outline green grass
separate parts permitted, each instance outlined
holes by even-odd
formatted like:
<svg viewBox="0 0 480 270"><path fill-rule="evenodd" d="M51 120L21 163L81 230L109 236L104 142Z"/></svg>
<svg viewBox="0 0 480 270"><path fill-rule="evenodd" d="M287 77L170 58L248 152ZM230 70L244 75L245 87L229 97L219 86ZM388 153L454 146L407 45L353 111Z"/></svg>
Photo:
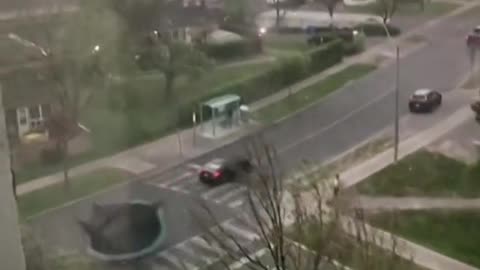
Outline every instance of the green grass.
<svg viewBox="0 0 480 270"><path fill-rule="evenodd" d="M324 255L339 262L340 263L353 269L378 269L401 270L425 270L409 260L403 258L389 250L382 249L374 244L367 241L360 241L346 234L340 229L330 227L338 225L325 223L319 229L320 224L316 222L310 224L306 223L301 226L308 226L305 230L303 236L296 236L294 233L291 235L293 240L298 242L313 250L322 249Z"/></svg>
<svg viewBox="0 0 480 270"><path fill-rule="evenodd" d="M425 5L425 9L422 11L419 4L413 3L407 3L403 5L399 5L394 15L394 18L396 15L407 16L425 16L432 17L441 16L453 10L459 6L458 4L446 2L430 2ZM354 12L363 13L378 14L378 7L375 3L363 6L354 6L346 7L346 12Z"/></svg>
<svg viewBox="0 0 480 270"><path fill-rule="evenodd" d="M370 218L372 224L385 229L390 230L394 233L409 239L451 257L459 260L476 267L480 269L480 253L478 248L480 241L480 211L469 210L459 211L446 211L437 210L433 211L405 211L390 213L384 213L375 215Z"/></svg>
<svg viewBox="0 0 480 270"><path fill-rule="evenodd" d="M343 70L329 76L323 80L292 95L280 101L259 110L256 114L259 120L269 123L273 122L316 102L330 93L340 88L350 81L357 79L367 74L376 69L376 67L372 65L362 64L355 64L348 67Z"/></svg>
<svg viewBox="0 0 480 270"><path fill-rule="evenodd" d="M268 50L294 52L304 52L310 49L309 45L307 43L307 36L304 34L288 34L268 33L264 38L264 46L268 52Z"/></svg>
<svg viewBox="0 0 480 270"><path fill-rule="evenodd" d="M18 197L18 206L21 217L27 218L46 210L57 207L66 203L83 197L124 181L128 180L128 174L123 171L116 169L100 169L88 174L72 178L71 181L71 191L67 194L62 183L49 186Z"/></svg>
<svg viewBox="0 0 480 270"><path fill-rule="evenodd" d="M357 187L358 191L364 194L372 195L393 196L449 196L478 197L480 190L480 164L469 166L459 161L444 156L440 154L424 151L420 151L409 156L399 161L396 165L392 165L373 175L360 183Z"/></svg>

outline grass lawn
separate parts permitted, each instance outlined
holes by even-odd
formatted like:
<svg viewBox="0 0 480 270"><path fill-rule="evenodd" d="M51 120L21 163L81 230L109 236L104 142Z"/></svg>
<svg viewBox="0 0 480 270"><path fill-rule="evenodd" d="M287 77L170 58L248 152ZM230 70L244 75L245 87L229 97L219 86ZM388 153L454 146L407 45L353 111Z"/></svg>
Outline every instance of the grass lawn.
<svg viewBox="0 0 480 270"><path fill-rule="evenodd" d="M332 92L340 88L350 81L357 79L367 74L376 69L375 65L359 64L355 64L348 67L343 70L331 75L319 82L296 93L286 98L264 108L255 113L256 117L260 120L264 122L270 123L282 118L292 113L300 110L316 102L320 99Z"/></svg>
<svg viewBox="0 0 480 270"><path fill-rule="evenodd" d="M453 10L459 6L459 5L455 3L437 1L433 2L433 1L425 5L425 10L421 10L420 5L415 3L407 3L403 5L399 5L394 15L407 16L426 16L433 17L440 16L448 12ZM352 12L365 13L378 14L378 5L374 4L368 4L370 5L358 6L351 6L345 8L345 12Z"/></svg>
<svg viewBox="0 0 480 270"><path fill-rule="evenodd" d="M293 34L281 33L283 34L275 33L268 33L264 38L264 45L267 51L270 50L284 51L299 52L303 52L308 50L311 48L307 43L307 36L301 33L299 34Z"/></svg>
<svg viewBox="0 0 480 270"><path fill-rule="evenodd" d="M71 179L71 193L67 195L64 189L63 183L57 184L20 196L18 200L18 206L21 217L27 218L41 212L61 205L96 192L127 180L129 175L125 172L117 169L101 169L82 176L75 177Z"/></svg>
<svg viewBox="0 0 480 270"><path fill-rule="evenodd" d="M386 213L374 215L370 219L372 224L385 229L390 230L394 233L426 246L446 255L476 267L480 269L480 253L478 249L480 241L480 211L469 210L461 211L436 211L403 211L391 213ZM392 218L394 221L392 225Z"/></svg>
<svg viewBox="0 0 480 270"><path fill-rule="evenodd" d="M314 250L320 248L324 249L324 255L328 256L345 266L351 267L353 269L378 269L401 270L425 270L412 262L396 254L381 248L369 242L358 242L357 240L341 231L334 229L332 235L332 230L327 227L319 229L311 224L303 237L296 237L292 234L293 239L309 248ZM322 235L322 229L324 234L328 232L330 235ZM323 225L331 226L328 223Z"/></svg>
<svg viewBox="0 0 480 270"><path fill-rule="evenodd" d="M448 158L440 154L424 151L420 151L409 156L399 161L396 165L392 165L373 175L356 186L358 190L361 194L390 196L449 196L478 197L480 189L480 164L473 166L469 166L459 161Z"/></svg>

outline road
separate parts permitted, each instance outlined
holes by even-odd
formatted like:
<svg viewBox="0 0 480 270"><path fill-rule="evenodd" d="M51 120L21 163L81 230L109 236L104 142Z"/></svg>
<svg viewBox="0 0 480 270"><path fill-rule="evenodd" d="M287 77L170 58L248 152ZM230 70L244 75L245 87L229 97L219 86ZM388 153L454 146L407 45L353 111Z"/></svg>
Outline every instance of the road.
<svg viewBox="0 0 480 270"><path fill-rule="evenodd" d="M231 231L246 241L251 235L250 224L243 224L241 220L233 219L231 208L242 211L244 204L244 188L240 185L232 183L213 189L201 185L196 179L196 169L215 157L224 157L243 152L247 139L243 139L200 157L146 181L132 183L103 193L66 208L53 211L31 221L36 231L49 247L82 250L84 241L74 222L76 217L84 215L92 201L114 201L140 198L150 200L162 199L168 202L168 226L172 229L170 238L164 248L147 261L157 269L178 269L178 257L187 260L193 268L213 262L216 255L197 235L201 230L198 225L198 221L188 210L198 208L199 200L208 201L221 222L227 222ZM284 121L262 131L258 134L277 147L282 168L287 171L297 166L303 158L315 162L322 162L340 154L373 135L377 134L392 124L394 103L393 84L395 71L394 66L390 65L337 91L315 106ZM429 87L446 92L454 87L459 79L469 70L463 36L478 22L475 13L480 14L479 8L445 21L431 28L426 36L429 45L401 59L401 113L404 117L407 113L406 101L409 95L417 88ZM433 115L426 117L408 116L402 126L408 134L427 127L466 103L468 99L462 93L447 93L444 106Z"/></svg>

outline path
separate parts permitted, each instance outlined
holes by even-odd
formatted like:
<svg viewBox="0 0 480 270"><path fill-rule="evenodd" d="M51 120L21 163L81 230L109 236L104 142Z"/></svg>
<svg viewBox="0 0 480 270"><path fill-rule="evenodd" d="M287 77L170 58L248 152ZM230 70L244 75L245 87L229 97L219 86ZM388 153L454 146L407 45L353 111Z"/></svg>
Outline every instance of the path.
<svg viewBox="0 0 480 270"><path fill-rule="evenodd" d="M480 198L471 199L457 198L440 198L418 197L382 197L360 196L352 201L352 207L365 209L368 210L406 210L413 209L417 210L422 209L433 209L437 208L444 209L467 209L480 208Z"/></svg>

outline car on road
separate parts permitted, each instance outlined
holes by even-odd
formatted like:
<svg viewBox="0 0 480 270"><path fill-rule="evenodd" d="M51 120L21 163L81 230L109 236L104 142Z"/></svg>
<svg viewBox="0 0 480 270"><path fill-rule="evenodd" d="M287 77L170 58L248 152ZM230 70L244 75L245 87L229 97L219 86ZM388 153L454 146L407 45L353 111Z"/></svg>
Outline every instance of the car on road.
<svg viewBox="0 0 480 270"><path fill-rule="evenodd" d="M431 112L442 104L442 94L437 91L429 89L417 89L411 96L409 100L409 108L410 112Z"/></svg>
<svg viewBox="0 0 480 270"><path fill-rule="evenodd" d="M235 180L242 176L251 172L253 168L252 164L247 158L241 157L235 157L228 159L215 159L209 162L202 167L199 173L199 180L205 184L216 185Z"/></svg>
<svg viewBox="0 0 480 270"><path fill-rule="evenodd" d="M480 25L479 25L475 27L472 32L467 35L466 40L467 46L470 48L474 48L479 49L480 47Z"/></svg>

